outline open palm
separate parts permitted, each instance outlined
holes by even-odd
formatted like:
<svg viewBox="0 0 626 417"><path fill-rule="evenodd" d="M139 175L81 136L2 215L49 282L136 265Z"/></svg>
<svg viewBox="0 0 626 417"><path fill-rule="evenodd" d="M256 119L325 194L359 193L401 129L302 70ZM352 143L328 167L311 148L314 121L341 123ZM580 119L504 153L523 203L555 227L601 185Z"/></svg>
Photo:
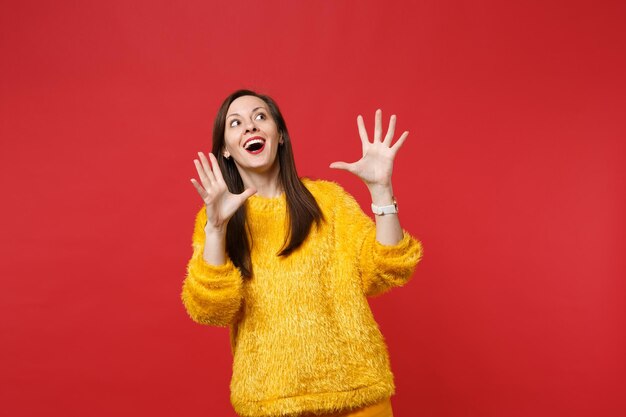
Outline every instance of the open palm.
<svg viewBox="0 0 626 417"><path fill-rule="evenodd" d="M207 222L205 229L223 230L230 219L238 209L250 196L256 193L255 188L249 188L240 194L234 194L230 192L223 177L217 160L213 154L209 153L209 159L202 152L198 152L199 160L194 158L194 163L196 167L201 183L192 178L191 181L206 205Z"/></svg>
<svg viewBox="0 0 626 417"><path fill-rule="evenodd" d="M408 131L405 131L395 143L391 146L395 130L396 116L392 114L386 136L382 140L382 111L378 109L375 115L375 120L374 137L373 142L370 142L361 114L357 118L358 129L362 145L362 155L361 159L353 163L349 163L338 161L330 164L330 168L343 169L356 175L364 181L368 187L377 186L390 186L394 159L398 151L408 136Z"/></svg>

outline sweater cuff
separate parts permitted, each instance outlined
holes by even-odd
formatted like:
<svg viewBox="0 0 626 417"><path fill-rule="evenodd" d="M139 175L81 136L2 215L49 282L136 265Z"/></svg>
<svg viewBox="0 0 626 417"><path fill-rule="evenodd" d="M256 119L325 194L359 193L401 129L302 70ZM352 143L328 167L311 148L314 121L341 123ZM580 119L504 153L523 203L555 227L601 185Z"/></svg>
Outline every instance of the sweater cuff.
<svg viewBox="0 0 626 417"><path fill-rule="evenodd" d="M375 239L375 229L368 235L362 251L361 260L361 266L363 287L366 295L375 295L385 292L391 288L404 285L411 277L417 264L422 256L422 243L415 238L403 229L403 237L396 245L383 245Z"/></svg>
<svg viewBox="0 0 626 417"><path fill-rule="evenodd" d="M410 233L403 229L403 236L400 241L393 245L384 245L376 240L375 233L370 244L374 259L377 259L380 266L384 265L391 266L410 265L414 267L421 259L422 255L422 246L421 242L413 237Z"/></svg>
<svg viewBox="0 0 626 417"><path fill-rule="evenodd" d="M394 245L384 245L377 241L375 235L371 244L371 249L373 253L373 258L379 267L396 269L412 268L419 262L422 256L422 246L420 241L416 239L409 233L403 229L403 236L399 242Z"/></svg>
<svg viewBox="0 0 626 417"><path fill-rule="evenodd" d="M376 238L374 233L374 237L373 248L377 256L384 257L397 257L405 254L410 247L412 243L413 238L407 231L403 230L403 236L400 241L393 245L386 245L379 242Z"/></svg>
<svg viewBox="0 0 626 417"><path fill-rule="evenodd" d="M200 253L200 256L194 256L189 263L188 268L189 275L193 277L197 281L203 284L211 286L220 286L224 284L232 283L233 279L240 281L241 277L236 267L228 256L226 256L226 262L221 265L213 265L206 262Z"/></svg>

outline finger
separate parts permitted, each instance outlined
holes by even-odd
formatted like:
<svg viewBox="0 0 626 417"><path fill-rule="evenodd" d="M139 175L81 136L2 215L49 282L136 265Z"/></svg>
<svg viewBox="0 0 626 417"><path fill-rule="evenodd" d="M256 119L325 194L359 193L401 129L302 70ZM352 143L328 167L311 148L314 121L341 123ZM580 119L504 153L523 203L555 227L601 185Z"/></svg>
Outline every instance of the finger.
<svg viewBox="0 0 626 417"><path fill-rule="evenodd" d="M203 168L205 171L206 176L210 183L212 183L216 181L215 177L212 170L208 160L204 154L205 153L199 152L198 153L199 157Z"/></svg>
<svg viewBox="0 0 626 417"><path fill-rule="evenodd" d="M330 163L329 167L334 169L338 169L345 170L349 172L353 172L353 164L348 163L340 161Z"/></svg>
<svg viewBox="0 0 626 417"><path fill-rule="evenodd" d="M374 138L374 142L379 142L381 141L382 131L382 110L378 109L375 114L375 119Z"/></svg>
<svg viewBox="0 0 626 417"><path fill-rule="evenodd" d="M216 158L212 153L209 153L209 157L211 162L212 170L213 168L213 173L215 177L217 182L221 184L221 183L225 183L224 179L222 175L220 167Z"/></svg>
<svg viewBox="0 0 626 417"><path fill-rule="evenodd" d="M396 142L390 149L394 152L394 154L398 151L408 136L409 132L407 131L405 131Z"/></svg>
<svg viewBox="0 0 626 417"><path fill-rule="evenodd" d="M205 200L207 196L207 194L203 187L194 179L191 179L192 184L196 189L200 195L203 200Z"/></svg>
<svg viewBox="0 0 626 417"><path fill-rule="evenodd" d="M206 189L210 187L210 183L202 166L200 162L196 159L194 159L194 164L198 173L198 175L202 184L202 186Z"/></svg>
<svg viewBox="0 0 626 417"><path fill-rule="evenodd" d="M358 129L361 140L363 147L368 146L366 145L370 144L366 129L364 123L363 119L361 115L358 115L357 120Z"/></svg>
<svg viewBox="0 0 626 417"><path fill-rule="evenodd" d="M392 115L390 119L390 121L387 133L383 142L383 144L389 147L392 141L395 130L396 120L396 115Z"/></svg>

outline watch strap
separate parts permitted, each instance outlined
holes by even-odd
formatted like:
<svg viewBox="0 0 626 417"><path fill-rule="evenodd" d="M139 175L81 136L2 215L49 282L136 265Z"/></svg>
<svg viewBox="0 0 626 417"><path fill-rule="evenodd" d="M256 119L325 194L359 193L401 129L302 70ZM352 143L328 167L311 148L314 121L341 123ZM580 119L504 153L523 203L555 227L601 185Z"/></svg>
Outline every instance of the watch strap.
<svg viewBox="0 0 626 417"><path fill-rule="evenodd" d="M372 203L371 206L373 213L377 215L396 214L398 213L398 208L397 203L394 197L392 197L393 203L394 204L382 206L376 206L376 205Z"/></svg>

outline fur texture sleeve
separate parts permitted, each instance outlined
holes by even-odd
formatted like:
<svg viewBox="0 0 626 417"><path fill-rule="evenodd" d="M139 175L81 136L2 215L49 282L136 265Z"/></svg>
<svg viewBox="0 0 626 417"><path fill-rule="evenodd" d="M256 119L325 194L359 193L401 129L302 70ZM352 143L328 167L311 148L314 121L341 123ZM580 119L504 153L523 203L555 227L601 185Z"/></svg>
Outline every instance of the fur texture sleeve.
<svg viewBox="0 0 626 417"><path fill-rule="evenodd" d="M397 244L389 246L379 243L376 239L374 227L373 232L368 233L364 240L359 258L362 282L364 293L368 296L375 296L387 292L392 288L402 286L407 283L412 276L416 267L422 256L422 244L403 229L403 237Z"/></svg>
<svg viewBox="0 0 626 417"><path fill-rule="evenodd" d="M184 307L193 321L202 324L227 327L231 325L237 314L241 305L242 295L242 277L239 271L227 256L225 264L219 266L208 264L203 258L204 245L205 241L204 227L206 223L206 213L203 206L196 216L193 238L193 254L187 265L187 274L183 283L181 297Z"/></svg>
<svg viewBox="0 0 626 417"><path fill-rule="evenodd" d="M402 286L408 282L422 256L422 244L404 229L402 238L396 245L384 245L376 240L376 225L373 219L364 213L357 201L337 184L339 194L337 208L337 216L338 230L343 230L344 238L353 241L353 249L358 262L360 272L363 291L366 296L375 296L386 292L395 287Z"/></svg>

